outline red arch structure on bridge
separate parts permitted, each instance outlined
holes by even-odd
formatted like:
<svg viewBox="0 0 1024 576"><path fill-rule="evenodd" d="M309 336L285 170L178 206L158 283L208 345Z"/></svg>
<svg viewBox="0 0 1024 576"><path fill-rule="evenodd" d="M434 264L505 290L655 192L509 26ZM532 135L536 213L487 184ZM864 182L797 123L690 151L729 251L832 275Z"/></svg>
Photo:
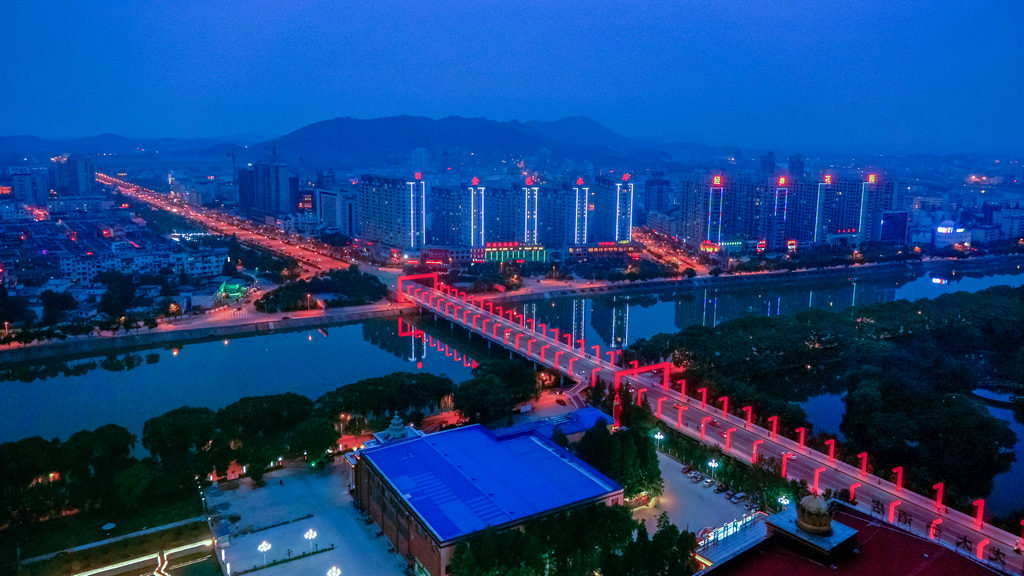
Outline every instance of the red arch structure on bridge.
<svg viewBox="0 0 1024 576"><path fill-rule="evenodd" d="M662 362L654 364L616 371L614 374L614 390L618 392L620 385L621 378L632 375L654 371L662 371L662 386L667 389L669 387L671 370L673 365L669 362Z"/></svg>
<svg viewBox="0 0 1024 576"><path fill-rule="evenodd" d="M437 288L439 283L437 271L436 272L428 273L409 275L405 275L397 277L397 292L396 301L400 303L405 301L405 299L410 297L403 292L403 283L419 280L426 280L428 279L433 281L431 285L432 288Z"/></svg>
<svg viewBox="0 0 1024 576"><path fill-rule="evenodd" d="M614 391L613 412L614 424L613 426L616 430L620 425L621 407L619 394L621 379L627 376L660 370L662 373L662 387L668 390L670 381L670 376L672 365L669 361L655 364L620 370L614 372Z"/></svg>

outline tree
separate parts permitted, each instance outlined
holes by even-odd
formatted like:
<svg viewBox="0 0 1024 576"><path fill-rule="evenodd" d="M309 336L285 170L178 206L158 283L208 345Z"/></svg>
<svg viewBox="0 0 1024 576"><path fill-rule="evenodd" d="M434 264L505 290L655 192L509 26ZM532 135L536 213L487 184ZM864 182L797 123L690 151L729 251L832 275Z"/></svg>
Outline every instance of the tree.
<svg viewBox="0 0 1024 576"><path fill-rule="evenodd" d="M143 462L137 462L120 470L114 474L112 484L112 504L121 510L128 511L136 508L142 499L148 492L154 479L153 472L150 465Z"/></svg>
<svg viewBox="0 0 1024 576"><path fill-rule="evenodd" d="M56 293L50 290L46 290L40 294L39 298L43 306L43 315L42 322L45 324L54 324L61 320L64 313L73 310L77 309L77 302L74 297L70 292L66 292Z"/></svg>
<svg viewBox="0 0 1024 576"><path fill-rule="evenodd" d="M214 440L217 427L215 414L211 409L185 406L170 411L146 421L143 427L142 444L159 462L164 475L173 481L184 483L196 475L203 476L211 472L213 467L209 457L209 451Z"/></svg>
<svg viewBox="0 0 1024 576"><path fill-rule="evenodd" d="M299 424L291 434L290 451L295 454L303 453L311 465L316 465L324 460L326 451L337 446L338 435L332 423L324 418L312 417Z"/></svg>
<svg viewBox="0 0 1024 576"><path fill-rule="evenodd" d="M562 447L567 449L569 446L569 439L559 425L554 428L551 439L554 443Z"/></svg>
<svg viewBox="0 0 1024 576"><path fill-rule="evenodd" d="M696 270L691 267L687 267L682 271L683 275L687 278L694 278L697 274Z"/></svg>
<svg viewBox="0 0 1024 576"><path fill-rule="evenodd" d="M123 316L135 297L135 286L130 276L117 272L104 272L96 275L96 280L106 285L107 289L101 297L97 307L98 311L106 314L115 319Z"/></svg>
<svg viewBox="0 0 1024 576"><path fill-rule="evenodd" d="M8 322L12 324L25 323L29 323L33 321L35 317L33 312L29 308L27 299L19 296L9 296L6 286L0 285L0 322Z"/></svg>
<svg viewBox="0 0 1024 576"><path fill-rule="evenodd" d="M474 369L472 378L462 383L455 391L453 397L454 406L463 416L473 422L494 422L503 417L511 425L511 412L514 406L529 399L536 394L536 377L532 368L528 363L516 360L496 360L484 362Z"/></svg>

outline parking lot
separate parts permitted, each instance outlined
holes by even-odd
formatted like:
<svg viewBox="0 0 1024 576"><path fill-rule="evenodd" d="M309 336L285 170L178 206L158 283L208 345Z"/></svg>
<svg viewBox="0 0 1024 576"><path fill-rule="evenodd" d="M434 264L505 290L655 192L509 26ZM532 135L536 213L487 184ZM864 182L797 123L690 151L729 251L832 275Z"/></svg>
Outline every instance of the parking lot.
<svg viewBox="0 0 1024 576"><path fill-rule="evenodd" d="M649 533L655 532L657 516L667 511L671 522L682 530L688 530L698 533L704 528L714 528L722 525L731 520L739 518L745 513L744 506L747 502L733 503L726 499L724 493L715 493L713 487L705 487L702 481L696 483L680 471L681 464L659 452L659 463L664 481L664 493L656 501L653 507L640 509L636 515L637 519L645 520Z"/></svg>
<svg viewBox="0 0 1024 576"><path fill-rule="evenodd" d="M329 464L326 470L310 470L304 467L287 468L267 474L265 486L253 489L251 481L246 478L240 481L236 489L226 490L211 489L206 492L208 506L222 519L213 528L218 535L223 532L244 532L251 526L252 533L231 536L223 550L225 561L230 562L232 574L306 552L312 547L323 548L335 545L332 550L260 570L262 576L285 576L295 574L324 575L334 565L347 575L370 574L385 576L402 576L406 564L397 554L392 553L387 539L375 535L380 530L373 524L366 524L355 508L346 487L349 483L347 464ZM265 556L258 548L263 541L271 545ZM311 543L304 536L310 528L317 533ZM229 522L234 515L238 516L237 522Z"/></svg>

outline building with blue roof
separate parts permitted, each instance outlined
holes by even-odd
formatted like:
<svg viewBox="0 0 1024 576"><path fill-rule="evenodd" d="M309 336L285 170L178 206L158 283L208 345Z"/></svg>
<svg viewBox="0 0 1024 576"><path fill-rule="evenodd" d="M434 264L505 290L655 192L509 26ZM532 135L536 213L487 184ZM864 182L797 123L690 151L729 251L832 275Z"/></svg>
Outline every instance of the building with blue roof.
<svg viewBox="0 0 1024 576"><path fill-rule="evenodd" d="M503 531L532 519L590 504L622 504L622 487L541 435L530 432L496 435L479 424L420 436L407 437L362 450L359 454L354 473L355 497L401 555L422 574L444 576L456 544L489 527Z"/></svg>

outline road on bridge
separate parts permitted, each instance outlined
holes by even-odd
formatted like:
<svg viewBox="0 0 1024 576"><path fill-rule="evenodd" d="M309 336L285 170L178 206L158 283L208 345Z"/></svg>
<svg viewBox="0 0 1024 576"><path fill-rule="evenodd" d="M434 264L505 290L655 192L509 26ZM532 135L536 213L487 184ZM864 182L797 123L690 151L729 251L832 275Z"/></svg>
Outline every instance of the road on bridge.
<svg viewBox="0 0 1024 576"><path fill-rule="evenodd" d="M438 282L435 274L398 278L399 293L420 306L533 361L556 370L578 383L571 390L577 395L599 378L629 386L638 402L646 402L665 425L712 446L741 461L752 463L763 457L785 462L782 473L789 479L803 480L816 490L851 491L860 509L894 525L949 546L967 555L1016 573L1024 571L1024 558L1017 550L1021 541L1015 536L960 512L939 505L936 499L923 496L805 446L801 439L793 440L778 432L778 421L774 421L775 431L752 423L752 408L744 407L742 418L728 411L727 399L706 399L706 389L700 398L689 396L682 381L680 391L672 388L668 363L634 369L625 369L614 364L615 352L606 350L608 361L602 359L599 348L588 348L582 340L572 341L572 334L560 334L558 329L526 319L514 309L507 309ZM418 280L434 280L434 288L413 282Z"/></svg>

